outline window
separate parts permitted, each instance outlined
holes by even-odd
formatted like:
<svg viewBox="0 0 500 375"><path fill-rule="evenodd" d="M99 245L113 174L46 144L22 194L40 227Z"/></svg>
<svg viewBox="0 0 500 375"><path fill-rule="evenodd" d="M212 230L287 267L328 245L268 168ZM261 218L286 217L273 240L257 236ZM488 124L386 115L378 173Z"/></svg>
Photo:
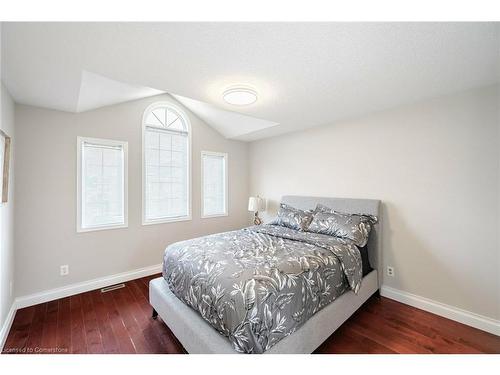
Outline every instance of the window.
<svg viewBox="0 0 500 375"><path fill-rule="evenodd" d="M77 230L81 232L104 229L127 227L127 171L128 167L127 142L79 137L77 141L78 146L77 159L78 165L77 222Z"/></svg>
<svg viewBox="0 0 500 375"><path fill-rule="evenodd" d="M223 153L211 152L202 151L201 157L202 169L202 217L226 216L228 211L227 208L227 154Z"/></svg>
<svg viewBox="0 0 500 375"><path fill-rule="evenodd" d="M187 220L191 219L190 182L190 142L188 122L178 109L167 103L155 103L145 111L143 119L143 224L152 224L172 221Z"/></svg>

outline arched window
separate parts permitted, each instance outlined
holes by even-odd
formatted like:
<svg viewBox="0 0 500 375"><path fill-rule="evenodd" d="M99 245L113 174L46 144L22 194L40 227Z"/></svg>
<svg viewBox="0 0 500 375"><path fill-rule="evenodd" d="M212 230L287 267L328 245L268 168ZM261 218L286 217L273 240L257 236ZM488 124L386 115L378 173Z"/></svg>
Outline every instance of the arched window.
<svg viewBox="0 0 500 375"><path fill-rule="evenodd" d="M154 103L145 110L143 118L143 224L148 224L182 220L187 220L191 218L190 179L190 143L189 124L185 115L178 109L169 103Z"/></svg>

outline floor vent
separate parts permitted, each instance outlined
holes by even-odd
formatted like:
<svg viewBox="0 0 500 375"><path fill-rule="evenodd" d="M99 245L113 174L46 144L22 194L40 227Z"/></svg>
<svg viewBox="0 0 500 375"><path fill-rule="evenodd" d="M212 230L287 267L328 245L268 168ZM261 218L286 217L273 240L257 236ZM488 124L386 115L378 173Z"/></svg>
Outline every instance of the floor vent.
<svg viewBox="0 0 500 375"><path fill-rule="evenodd" d="M105 293L111 291L123 288L125 287L125 284L121 283L122 284L118 284L106 287L101 289L101 293Z"/></svg>

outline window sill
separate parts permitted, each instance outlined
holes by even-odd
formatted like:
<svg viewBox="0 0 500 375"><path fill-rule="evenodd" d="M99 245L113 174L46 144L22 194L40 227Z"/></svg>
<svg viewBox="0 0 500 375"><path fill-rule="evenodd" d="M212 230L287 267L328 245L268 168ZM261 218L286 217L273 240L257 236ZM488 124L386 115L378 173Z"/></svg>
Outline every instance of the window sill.
<svg viewBox="0 0 500 375"><path fill-rule="evenodd" d="M214 218L221 217L227 217L228 215L228 213L225 213L221 214L205 215L201 215L201 218L204 219Z"/></svg>
<svg viewBox="0 0 500 375"><path fill-rule="evenodd" d="M125 224L109 225L96 227L84 228L77 228L77 233L83 233L90 232L107 230L120 229L128 228L128 224L126 222Z"/></svg>
<svg viewBox="0 0 500 375"><path fill-rule="evenodd" d="M191 214L190 216L179 217L171 218L160 219L154 220L146 221L143 219L142 225L144 226L148 225L163 224L177 222L189 221L192 220Z"/></svg>

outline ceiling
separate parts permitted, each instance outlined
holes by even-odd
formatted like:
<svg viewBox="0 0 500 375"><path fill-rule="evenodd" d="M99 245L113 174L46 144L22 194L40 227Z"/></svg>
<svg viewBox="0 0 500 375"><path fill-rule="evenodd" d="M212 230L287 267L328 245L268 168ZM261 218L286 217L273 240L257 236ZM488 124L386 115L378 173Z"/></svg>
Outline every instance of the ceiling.
<svg viewBox="0 0 500 375"><path fill-rule="evenodd" d="M175 99L182 103L186 107L205 121L209 125L228 138L233 139L242 139L246 138L248 134L275 126L280 124L271 121L259 119L255 117L239 114L239 113L221 109L213 105L200 101L178 95L173 95Z"/></svg>
<svg viewBox="0 0 500 375"><path fill-rule="evenodd" d="M136 99L157 95L165 93L162 91L142 86L132 85L107 78L100 75L85 71L83 71L81 76L80 89L77 104L74 112L81 112L105 106L124 102Z"/></svg>
<svg viewBox="0 0 500 375"><path fill-rule="evenodd" d="M66 111L77 112L164 92L170 93L191 110L226 137L250 141L337 121L427 98L500 82L500 23L4 23L2 31L2 78L16 102ZM247 84L257 89L259 99L255 104L244 107L231 106L222 100L222 91L235 84Z"/></svg>

